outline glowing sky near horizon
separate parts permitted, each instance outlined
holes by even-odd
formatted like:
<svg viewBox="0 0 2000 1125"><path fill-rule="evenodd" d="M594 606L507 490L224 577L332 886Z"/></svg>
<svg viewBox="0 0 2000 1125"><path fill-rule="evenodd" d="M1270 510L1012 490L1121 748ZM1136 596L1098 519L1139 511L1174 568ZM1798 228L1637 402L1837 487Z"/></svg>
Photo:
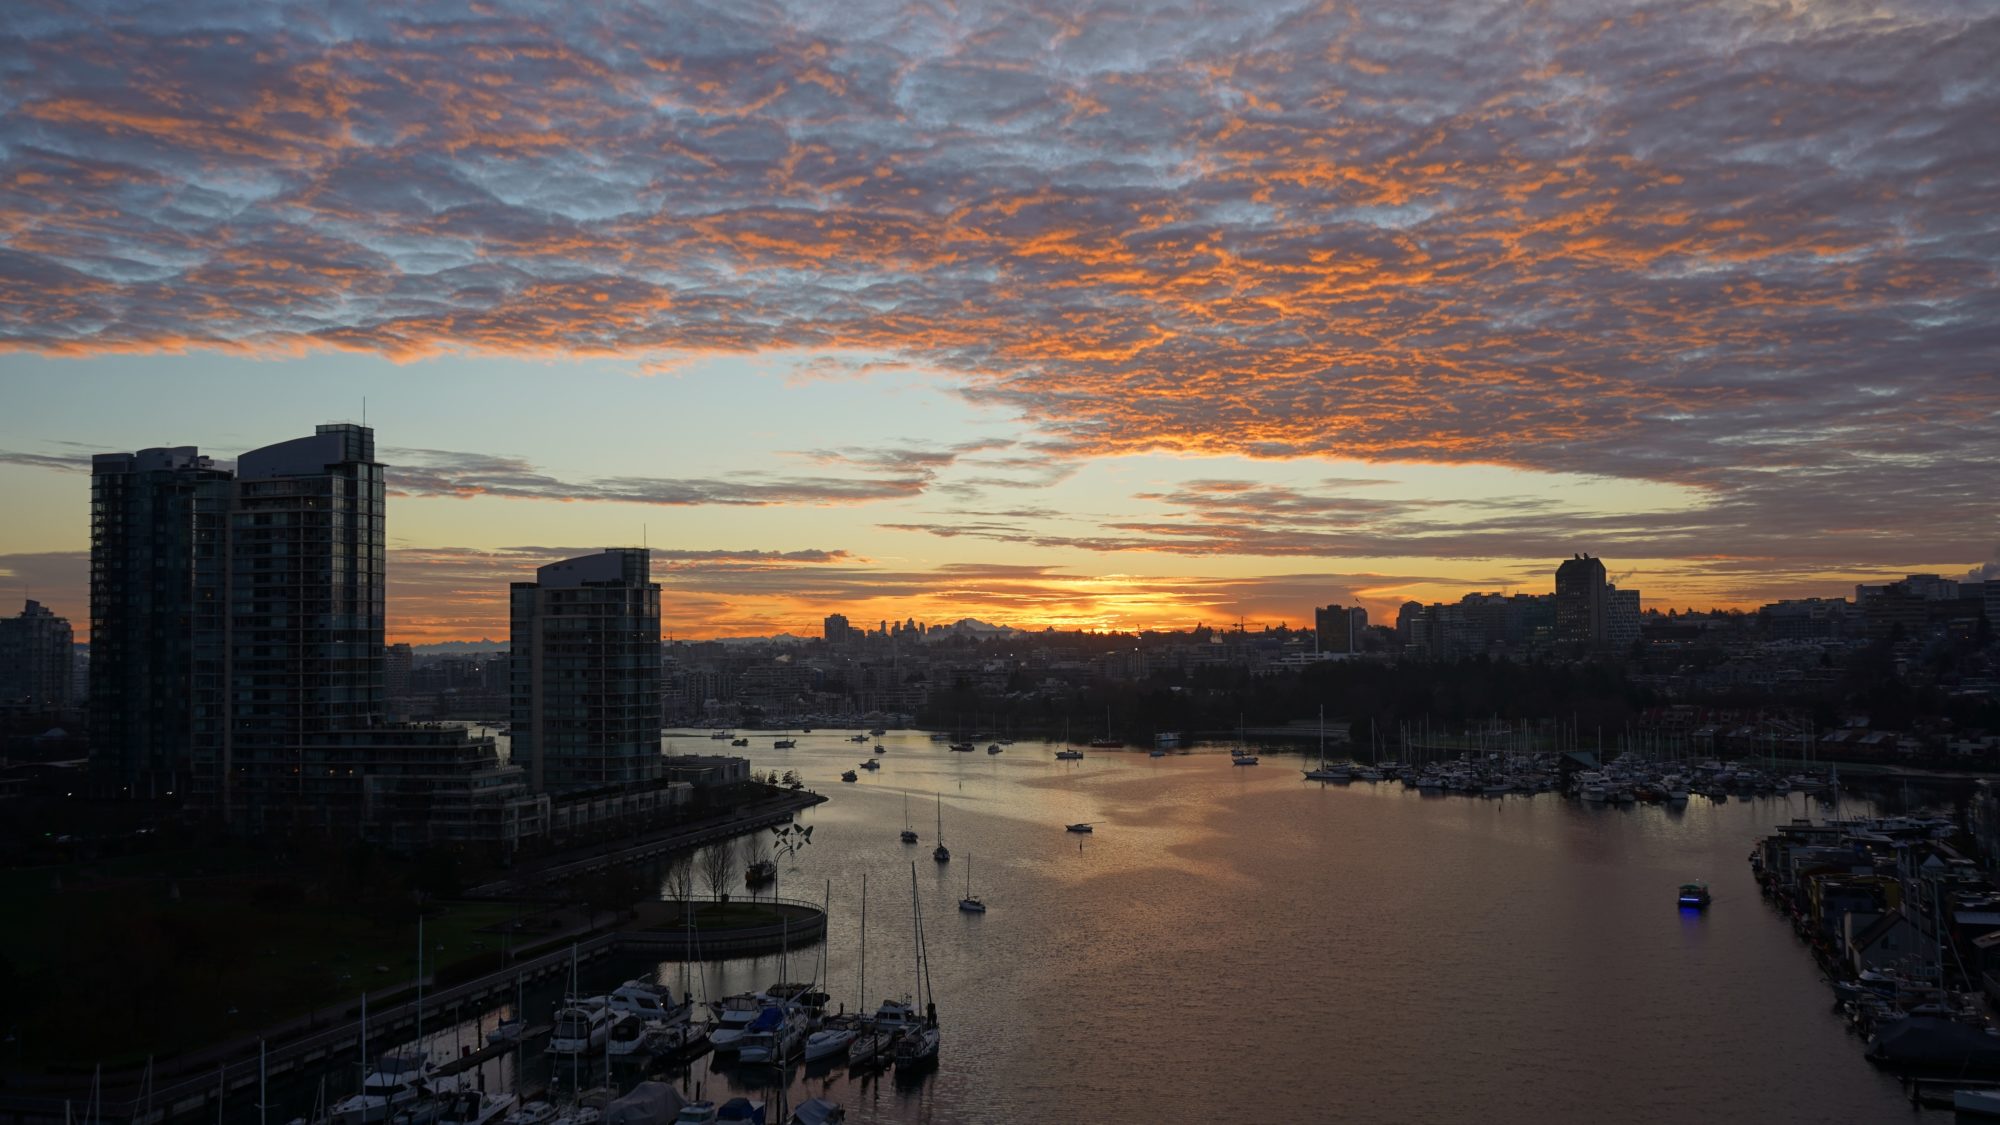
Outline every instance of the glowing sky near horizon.
<svg viewBox="0 0 2000 1125"><path fill-rule="evenodd" d="M1590 550L1653 605L1750 605L1915 570L1963 573L1995 560L2000 489L2000 11L1972 1L1054 5L1041 4L280 5L195 1L176 5L16 3L0 17L0 588L28 592L82 623L89 452L192 443L222 459L367 410L391 473L391 636L417 641L503 636L505 584L553 555L645 540L658 549L669 630L683 636L815 631L823 614L1102 628L1309 620L1312 605L1359 600L1375 613L1478 589L1547 590L1556 560Z"/></svg>

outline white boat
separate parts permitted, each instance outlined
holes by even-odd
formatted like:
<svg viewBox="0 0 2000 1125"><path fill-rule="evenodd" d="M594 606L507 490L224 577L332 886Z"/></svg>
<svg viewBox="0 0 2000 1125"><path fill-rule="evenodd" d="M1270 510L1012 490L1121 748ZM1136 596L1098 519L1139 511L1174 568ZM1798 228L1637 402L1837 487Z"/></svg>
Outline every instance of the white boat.
<svg viewBox="0 0 2000 1125"><path fill-rule="evenodd" d="M759 994L745 993L724 998L717 1010L717 1020L710 1033L710 1041L717 1054L724 1055L735 1052L745 1031L767 1005L766 999Z"/></svg>
<svg viewBox="0 0 2000 1125"><path fill-rule="evenodd" d="M558 1109L553 1103L540 1099L518 1104L515 1109L503 1118L502 1125L550 1125L558 1115Z"/></svg>
<svg viewBox="0 0 2000 1125"><path fill-rule="evenodd" d="M623 1061L647 1053L645 1046L648 1021L639 1016L625 1015L616 1019L611 1028L605 1047L605 1055L610 1059Z"/></svg>
<svg viewBox="0 0 2000 1125"><path fill-rule="evenodd" d="M411 1052L383 1056L364 1078L359 1092L334 1104L328 1113L332 1125L373 1125L387 1121L414 1103L426 1093L425 1084L429 1076L429 1065L421 1055Z"/></svg>
<svg viewBox="0 0 2000 1125"><path fill-rule="evenodd" d="M857 1037L857 1032L852 1026L835 1026L821 1029L808 1036L804 1048L804 1061L811 1063L834 1057L847 1052Z"/></svg>
<svg viewBox="0 0 2000 1125"><path fill-rule="evenodd" d="M941 1039L939 1028L926 1026L918 1028L907 1034L900 1040L896 1048L895 1065L899 1072L912 1072L936 1066Z"/></svg>
<svg viewBox="0 0 2000 1125"><path fill-rule="evenodd" d="M796 1057L802 1048L806 1035L806 1014L797 1005L766 1007L745 1031L738 1044L738 1059L746 1065L783 1063Z"/></svg>
<svg viewBox="0 0 2000 1125"><path fill-rule="evenodd" d="M670 1024L688 1020L692 1009L692 997L676 1003L671 988L647 980L633 979L623 983L608 996L608 1005L614 1013L639 1016L644 1019Z"/></svg>
<svg viewBox="0 0 2000 1125"><path fill-rule="evenodd" d="M556 1011L554 1026L548 1046L549 1054L576 1055L595 1051L606 1043L610 1032L611 1014L605 997L576 998Z"/></svg>
<svg viewBox="0 0 2000 1125"><path fill-rule="evenodd" d="M1071 761L1078 760L1082 760L1084 756L1082 751L1071 748L1065 748L1055 752L1054 757L1057 760Z"/></svg>
<svg viewBox="0 0 2000 1125"><path fill-rule="evenodd" d="M968 854L966 866L966 893L959 903L959 911L966 913L985 913L987 908L981 899L970 892L970 872L971 862Z"/></svg>

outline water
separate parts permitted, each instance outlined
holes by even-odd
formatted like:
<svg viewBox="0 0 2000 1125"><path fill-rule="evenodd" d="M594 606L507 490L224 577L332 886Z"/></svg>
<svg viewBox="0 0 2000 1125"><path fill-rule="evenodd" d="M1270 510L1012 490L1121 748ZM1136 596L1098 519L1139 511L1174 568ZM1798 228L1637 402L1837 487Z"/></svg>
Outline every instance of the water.
<svg viewBox="0 0 2000 1125"><path fill-rule="evenodd" d="M1424 797L1395 783L1324 786L1302 782L1293 757L1266 749L1260 767L1233 767L1217 748L1169 756L1090 750L1082 762L1055 762L1047 745L1021 742L996 755L952 753L920 733L891 733L881 771L838 781L869 749L830 731L778 752L759 734L748 749L756 769L795 769L830 801L803 816L815 841L781 872L783 895L818 900L832 882L827 991L855 1008L861 878L868 875L867 1006L920 991L912 953L912 863L944 1039L939 1070L916 1086L795 1073L791 1101L821 1093L847 1105L849 1122L1149 1121L1644 1122L1881 1122L1913 1115L1896 1082L1871 1070L1838 1019L1810 956L1758 895L1744 860L1754 838L1807 809L1802 799L1690 803L1686 810L1593 808L1556 797ZM714 998L779 980L776 957L707 965L703 985ZM711 1094L772 1095L702 1062L688 1078ZM1679 882L1709 880L1717 901L1706 914L1680 913L1672 902ZM958 913L968 862L987 915ZM951 863L932 861L939 794ZM793 955L787 977L807 980L819 949ZM901 845L905 792L921 845ZM715 749L699 732L674 739L680 751ZM627 967L605 967L584 983L609 988ZM1089 837L1063 831L1076 820L1095 823Z"/></svg>

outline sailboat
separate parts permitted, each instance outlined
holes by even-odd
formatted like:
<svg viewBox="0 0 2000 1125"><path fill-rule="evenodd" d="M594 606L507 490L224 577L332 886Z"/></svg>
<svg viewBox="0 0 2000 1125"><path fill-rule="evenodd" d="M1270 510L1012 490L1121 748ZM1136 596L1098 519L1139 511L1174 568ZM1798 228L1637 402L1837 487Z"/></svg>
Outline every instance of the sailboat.
<svg viewBox="0 0 2000 1125"><path fill-rule="evenodd" d="M1111 709L1108 705L1106 711L1106 735L1103 739L1092 739L1087 745L1094 748L1120 748L1123 744L1112 736Z"/></svg>
<svg viewBox="0 0 2000 1125"><path fill-rule="evenodd" d="M950 861L950 854L949 850L942 841L942 803L940 794L938 798L938 843L933 852L934 859L941 864Z"/></svg>
<svg viewBox="0 0 2000 1125"><path fill-rule="evenodd" d="M970 858L968 854L966 865L966 893L959 903L959 911L967 913L985 913L987 908L981 899L971 893L970 884Z"/></svg>
<svg viewBox="0 0 2000 1125"><path fill-rule="evenodd" d="M1324 706L1321 706L1319 716L1320 727L1319 736L1319 764L1315 769L1304 771L1304 778L1308 780L1343 782L1351 781L1352 776L1349 770L1343 767L1329 768L1326 763L1325 752Z"/></svg>
<svg viewBox="0 0 2000 1125"><path fill-rule="evenodd" d="M901 841L906 844L913 844L918 842L919 838L910 822L908 807L908 794L906 790L904 797L906 827L901 831Z"/></svg>
<svg viewBox="0 0 2000 1125"><path fill-rule="evenodd" d="M896 1048L895 1064L899 1074L914 1074L935 1065L941 1040L940 1032L936 1024L934 997L927 986L929 982L927 960L916 880L916 866L912 863L912 894L917 986L926 999L925 1014L921 1023L905 1031Z"/></svg>

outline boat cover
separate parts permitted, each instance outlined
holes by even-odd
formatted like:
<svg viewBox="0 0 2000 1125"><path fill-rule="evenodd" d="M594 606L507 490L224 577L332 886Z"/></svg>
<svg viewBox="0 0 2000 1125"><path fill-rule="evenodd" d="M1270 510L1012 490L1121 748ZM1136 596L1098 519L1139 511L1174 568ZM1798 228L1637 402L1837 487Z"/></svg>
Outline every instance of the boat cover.
<svg viewBox="0 0 2000 1125"><path fill-rule="evenodd" d="M838 1104L824 1098L813 1098L803 1103L795 1110L790 1125L826 1125L844 1120L844 1109Z"/></svg>
<svg viewBox="0 0 2000 1125"><path fill-rule="evenodd" d="M783 1014L781 1010L775 1007L767 1007L761 1011L747 1029L751 1032L775 1031L783 1024Z"/></svg>
<svg viewBox="0 0 2000 1125"><path fill-rule="evenodd" d="M2000 1071L2000 1037L1990 1036L1970 1025L1936 1017L1913 1016L1894 1023L1877 1034L1869 1049L1870 1058L1893 1068L1948 1068L1958 1073Z"/></svg>
<svg viewBox="0 0 2000 1125"><path fill-rule="evenodd" d="M724 1103L718 1111L717 1121L734 1121L751 1122L755 1125L763 1125L765 1118L763 1104L752 1104L747 1098L735 1097Z"/></svg>
<svg viewBox="0 0 2000 1125"><path fill-rule="evenodd" d="M686 1103L677 1090L666 1082L644 1081L635 1086L631 1092L611 1102L604 1110L603 1125L665 1125L675 1117Z"/></svg>

